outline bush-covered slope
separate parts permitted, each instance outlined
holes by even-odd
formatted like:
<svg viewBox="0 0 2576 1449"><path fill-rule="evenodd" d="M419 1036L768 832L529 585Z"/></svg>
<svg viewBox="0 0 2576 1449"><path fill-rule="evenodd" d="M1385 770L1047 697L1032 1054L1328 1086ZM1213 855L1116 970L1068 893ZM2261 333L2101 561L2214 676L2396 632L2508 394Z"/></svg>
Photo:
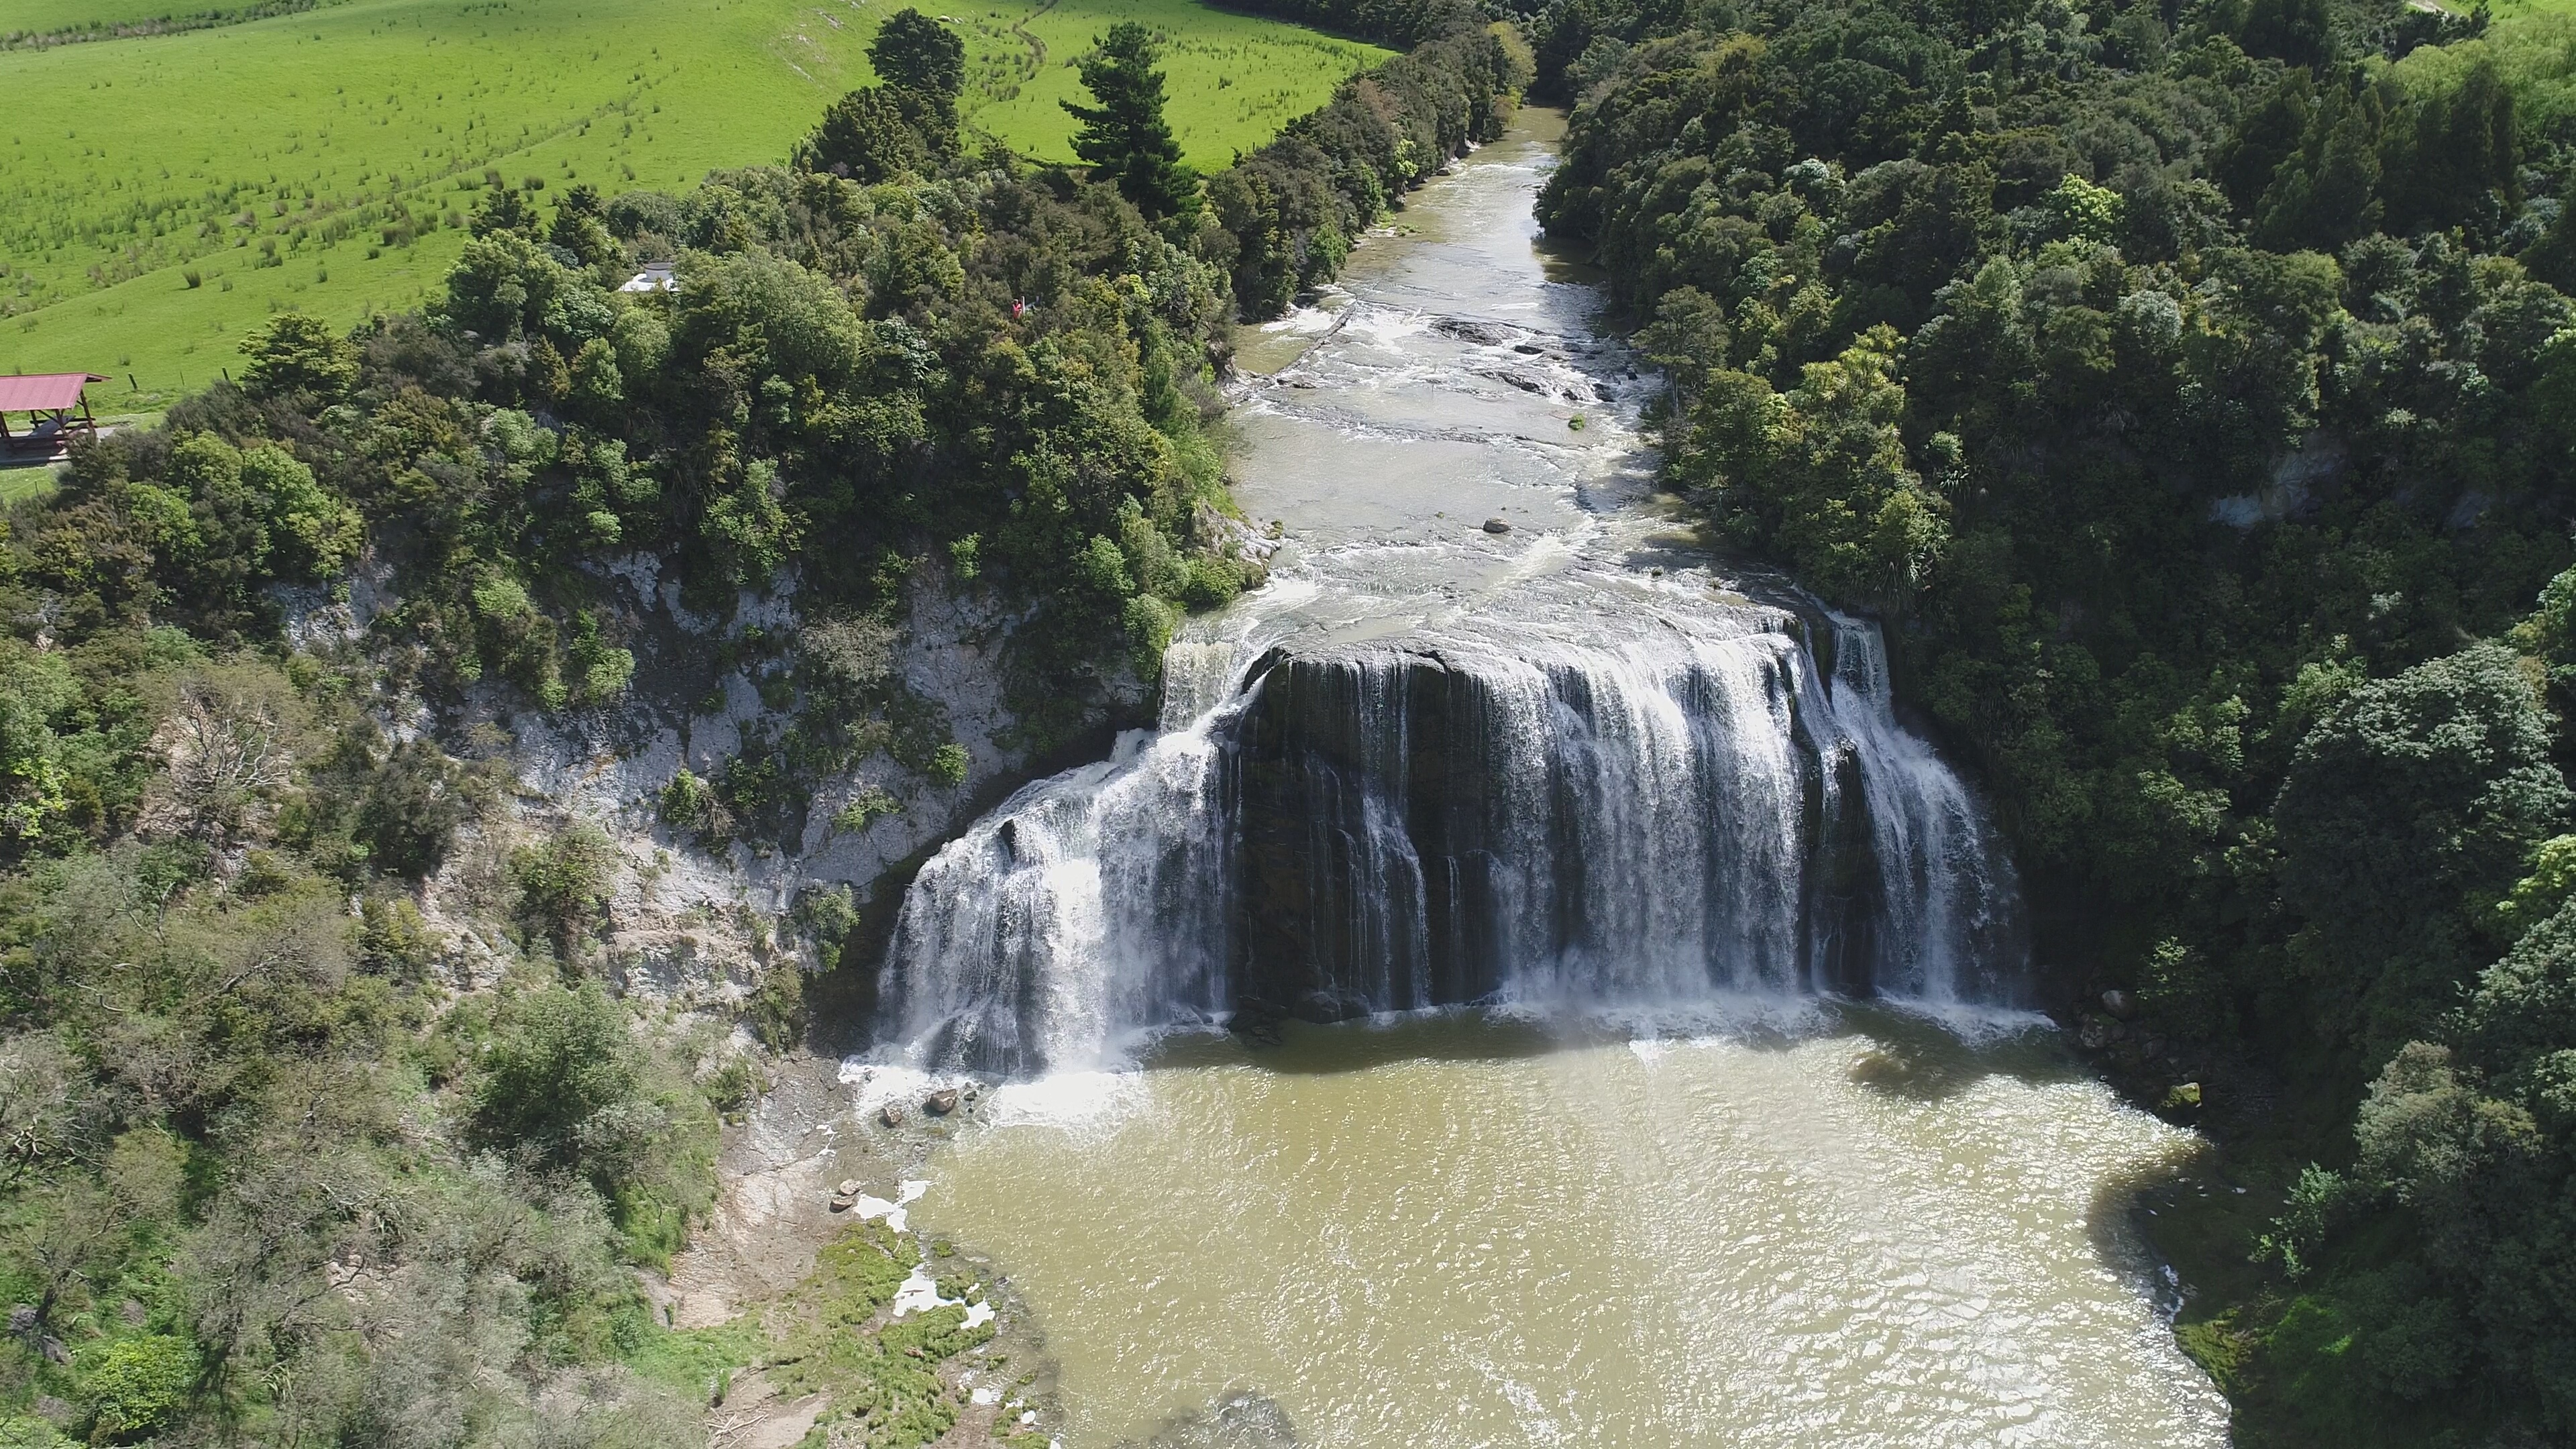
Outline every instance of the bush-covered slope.
<svg viewBox="0 0 2576 1449"><path fill-rule="evenodd" d="M491 194L435 306L343 334L288 313L247 342L242 376L174 407L164 425L80 445L59 490L12 506L0 542L0 1122L0 1434L14 1443L704 1444L708 1373L753 1354L833 1399L859 1443L920 1445L956 1420L958 1394L929 1370L982 1339L949 1316L877 1323L912 1249L853 1237L784 1314L697 1339L660 1324L636 1276L681 1248L712 1202L718 1121L758 1088L733 1020L773 1047L798 1039L802 970L835 962L854 920L846 881L814 880L791 920L738 906L727 852L865 756L954 785L967 755L894 663L913 639L907 582L935 576L1010 624L991 638L1029 748L1101 717L1112 684L1157 652L1180 612L1229 597L1249 579L1204 425L1230 319L1330 273L1358 228L1461 143L1493 132L1515 82L1499 42L1463 16L1448 38L1365 80L1214 188L1218 206L1151 222L1110 185L999 154L964 154L921 95L856 103L900 164L870 184L815 166L726 172L687 194ZM601 826L541 791L502 723L614 718L651 663L618 588L637 575L671 581L703 632L652 646L752 670L770 732L703 777L681 769ZM684 944L733 931L770 970L695 997L620 998L600 941L626 901L672 872L711 879ZM672 262L676 289L619 290L641 264ZM751 603L798 626L780 636L734 622Z"/></svg>
<svg viewBox="0 0 2576 1449"><path fill-rule="evenodd" d="M2576 1139L2556 1073L2576 1047L2551 1005L2576 968L2554 919L2569 890L2565 656L2576 473L2576 251L2571 253L2563 21L2461 21L2385 3L2005 4L1557 3L1537 19L1542 86L1576 103L1569 157L1542 202L1550 233L1591 244L1670 379L1667 474L1724 542L1781 560L1834 600L1888 617L1908 700L1983 772L2029 877L2059 1001L2149 1099L2203 1112L2266 1196L2248 1224L2189 1209L2203 1287L2185 1335L2239 1398L2245 1443L2505 1443L2576 1432L2576 1219L2567 1215Z"/></svg>

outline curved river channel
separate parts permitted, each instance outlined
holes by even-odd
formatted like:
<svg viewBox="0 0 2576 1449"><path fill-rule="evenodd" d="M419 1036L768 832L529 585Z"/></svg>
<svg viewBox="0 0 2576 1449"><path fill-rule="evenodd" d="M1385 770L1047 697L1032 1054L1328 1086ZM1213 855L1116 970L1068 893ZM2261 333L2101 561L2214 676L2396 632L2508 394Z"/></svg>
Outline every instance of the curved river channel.
<svg viewBox="0 0 2576 1449"><path fill-rule="evenodd" d="M2224 1446L2226 1405L2171 1340L2165 1284L2131 1225L2136 1188L2181 1166L2194 1143L2086 1078L2014 999L2013 885L1962 787L1888 713L1871 630L1777 604L1779 587L1717 577L1656 509L1636 413L1654 384L1591 330L1597 295L1537 247L1530 203L1554 157L1551 114L1536 113L1413 198L1395 234L1370 239L1324 304L1244 336L1233 465L1245 515L1283 526L1272 585L1190 630L1170 657L1164 731L1122 743L1121 759L1030 788L924 870L889 961L885 1065L1022 1074L933 1158L915 1221L993 1254L1038 1316L1060 1367L1064 1449L1147 1443L1261 1446ZM1257 755L1268 715L1217 728L1225 699L1288 689L1254 659L1305 658L1304 698L1407 699L1404 669L1536 683L1469 690L1491 737L1524 697L1534 780L1592 768L1596 806L1562 806L1523 840L1478 815L1473 890L1425 837L1419 719L1397 786L1353 785L1352 821L1389 799L1416 824L1347 826L1348 869L1319 887L1308 859L1228 855L1271 805L1210 806L1206 760ZM1332 1027L1288 1020L1275 1047L1174 1027L1317 981L1307 998L1377 1013ZM1841 789L1861 842L1824 865L1808 846ZM1655 726L1687 692L1702 723L1658 747ZM1856 871L1870 882L1863 909L1828 888ZM1413 904L1370 915L1357 881Z"/></svg>

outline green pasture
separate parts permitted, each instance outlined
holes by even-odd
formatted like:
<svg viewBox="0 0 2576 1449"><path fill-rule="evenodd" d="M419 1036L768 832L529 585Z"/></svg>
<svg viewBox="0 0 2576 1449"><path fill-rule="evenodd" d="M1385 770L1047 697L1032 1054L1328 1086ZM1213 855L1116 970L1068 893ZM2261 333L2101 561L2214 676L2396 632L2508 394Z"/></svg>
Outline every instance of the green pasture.
<svg viewBox="0 0 2576 1449"><path fill-rule="evenodd" d="M15 465L0 469L0 510L4 510L24 498L40 496L52 492L56 482L53 466L44 465Z"/></svg>
<svg viewBox="0 0 2576 1449"><path fill-rule="evenodd" d="M243 9L257 0L0 0L0 36L20 33L43 34L74 29L93 24L115 24L167 18L210 11Z"/></svg>
<svg viewBox="0 0 2576 1449"><path fill-rule="evenodd" d="M1167 33L1167 112L1193 165L1204 171L1221 168L1270 139L1290 120L1325 103L1340 80L1391 53L1255 17L1214 12L1188 0L1149 0L1132 4L1086 0L1023 11L947 12L960 21L969 46L969 113L976 124L1011 139L1024 153L1071 162L1069 119L1058 102L1084 99L1075 62L1115 20L1137 18Z"/></svg>
<svg viewBox="0 0 2576 1449"><path fill-rule="evenodd" d="M111 410L148 410L236 365L235 343L271 313L293 307L342 322L415 304L436 287L464 241L463 221L487 183L685 188L711 168L782 160L832 97L870 80L864 43L902 0L349 0L292 16L173 35L0 54L0 371L92 370L116 378L92 397ZM1072 121L1054 102L1079 90L1073 60L1114 21L1135 18L1168 33L1171 116L1194 165L1222 167L1386 51L1182 0L1059 0L1042 6L940 11L969 44L968 118L1030 154L1067 160ZM80 0L0 0L0 30L28 28L21 14L57 15Z"/></svg>

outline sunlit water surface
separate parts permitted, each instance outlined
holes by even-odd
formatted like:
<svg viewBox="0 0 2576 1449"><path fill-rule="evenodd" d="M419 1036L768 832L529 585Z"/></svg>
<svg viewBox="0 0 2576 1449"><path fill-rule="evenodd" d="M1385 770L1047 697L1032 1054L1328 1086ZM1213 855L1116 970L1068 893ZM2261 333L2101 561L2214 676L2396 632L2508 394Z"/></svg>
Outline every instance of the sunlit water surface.
<svg viewBox="0 0 2576 1449"><path fill-rule="evenodd" d="M934 1160L917 1221L996 1255L1039 1316L1061 1366L1066 1449L1145 1440L1237 1393L1264 1395L1307 1447L1404 1449L1420 1446L2222 1446L2225 1405L2175 1347L2129 1216L2135 1185L2182 1162L2192 1142L2073 1071L2044 1032L1952 1031L1913 1016L1812 1002L1771 1003L1768 1025L1636 1041L1596 1026L1449 1015L1327 1029L1294 1026L1280 1049L1184 1037L1142 1069L1013 1085ZM1727 585L1654 502L1638 410L1655 385L1591 329L1598 294L1534 248L1530 203L1555 154L1537 114L1407 208L1406 231L1357 252L1343 290L1244 341L1245 382L1231 422L1243 508L1286 532L1272 587L1190 630L1166 667L1176 720L1208 708L1246 651L1271 639L1570 637L1729 609Z"/></svg>
<svg viewBox="0 0 2576 1449"><path fill-rule="evenodd" d="M2126 1216L2134 1183L2181 1160L2190 1140L2068 1070L2045 1041L2023 1038L1975 1051L1926 1023L1871 1015L1862 1026L1659 1041L1556 1042L1535 1026L1455 1018L1295 1031L1283 1049L1191 1041L1145 1072L1006 1087L993 1122L943 1150L920 1218L1007 1263L1062 1363L1067 1449L1151 1438L1179 1417L1246 1390L1272 1399L1306 1446L1815 1445L2213 1446L2226 1443L2224 1403L2175 1347Z"/></svg>

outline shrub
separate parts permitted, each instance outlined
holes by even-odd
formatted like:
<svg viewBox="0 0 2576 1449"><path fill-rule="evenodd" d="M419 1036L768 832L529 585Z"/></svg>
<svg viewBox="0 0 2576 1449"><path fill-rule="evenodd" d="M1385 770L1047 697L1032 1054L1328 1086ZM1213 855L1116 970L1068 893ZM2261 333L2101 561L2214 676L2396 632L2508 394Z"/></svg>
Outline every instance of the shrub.
<svg viewBox="0 0 2576 1449"><path fill-rule="evenodd" d="M376 870L417 880L433 873L443 864L457 828L478 813L479 803L463 771L435 745L423 738L395 744L381 764L365 773L352 834Z"/></svg>
<svg viewBox="0 0 2576 1449"><path fill-rule="evenodd" d="M844 944L860 920L850 886L842 885L826 890L807 891L798 901L796 911L798 923L816 945L818 959L824 970L832 970L840 964Z"/></svg>
<svg viewBox="0 0 2576 1449"><path fill-rule="evenodd" d="M243 343L242 350L250 359L243 378L243 389L255 397L298 398L328 402L342 396L357 382L359 362L355 346L317 318L290 311L273 318L261 332Z"/></svg>
<svg viewBox="0 0 2576 1449"><path fill-rule="evenodd" d="M808 624L799 635L798 648L811 691L843 707L856 706L882 687L891 676L898 635L892 626L870 614L820 619Z"/></svg>
<svg viewBox="0 0 2576 1449"><path fill-rule="evenodd" d="M163 1334L148 1334L85 1350L78 1361L81 1400L89 1412L93 1442L132 1443L149 1439L165 1428L174 1425L187 1405L198 1374L198 1354L185 1339Z"/></svg>
<svg viewBox="0 0 2576 1449"><path fill-rule="evenodd" d="M635 658L631 650L610 646L604 639L596 616L586 608L574 612L572 634L567 653L574 680L568 693L570 702L582 705L604 704L624 693L634 674Z"/></svg>
<svg viewBox="0 0 2576 1449"><path fill-rule="evenodd" d="M933 753L929 767L930 776L942 786L955 787L964 784L969 772L969 754L962 744L952 741L941 745Z"/></svg>
<svg viewBox="0 0 2576 1449"><path fill-rule="evenodd" d="M626 1011L591 982L577 988L545 987L515 993L503 1002L471 1096L468 1138L483 1149L527 1157L542 1165L590 1172L605 1165L592 1159L612 1154L618 1138L634 1126L644 1099L645 1057L630 1028ZM593 1183L606 1193L615 1187L615 1174L601 1170Z"/></svg>
<svg viewBox="0 0 2576 1449"><path fill-rule="evenodd" d="M430 926L409 897L368 897L361 906L359 940L360 959L372 970L407 982L422 979L436 962L444 946L438 932Z"/></svg>
<svg viewBox="0 0 2576 1449"><path fill-rule="evenodd" d="M700 843L712 845L729 837L733 824L731 814L708 783L684 765L665 786L659 799L659 814L664 823L676 831L691 832Z"/></svg>
<svg viewBox="0 0 2576 1449"><path fill-rule="evenodd" d="M559 959L569 963L606 907L617 856L613 845L601 829L584 821L568 827L541 844L518 848L511 856L509 870L520 918L533 930L542 932L553 945Z"/></svg>
<svg viewBox="0 0 2576 1449"><path fill-rule="evenodd" d="M803 989L803 971L791 963L781 963L765 971L756 989L745 999L741 1018L756 1040L773 1051L787 1051L801 1043L808 1018Z"/></svg>
<svg viewBox="0 0 2576 1449"><path fill-rule="evenodd" d="M871 786L861 788L858 795L836 812L831 821L835 829L852 834L863 832L874 819L899 813L903 807L900 801L881 789Z"/></svg>

